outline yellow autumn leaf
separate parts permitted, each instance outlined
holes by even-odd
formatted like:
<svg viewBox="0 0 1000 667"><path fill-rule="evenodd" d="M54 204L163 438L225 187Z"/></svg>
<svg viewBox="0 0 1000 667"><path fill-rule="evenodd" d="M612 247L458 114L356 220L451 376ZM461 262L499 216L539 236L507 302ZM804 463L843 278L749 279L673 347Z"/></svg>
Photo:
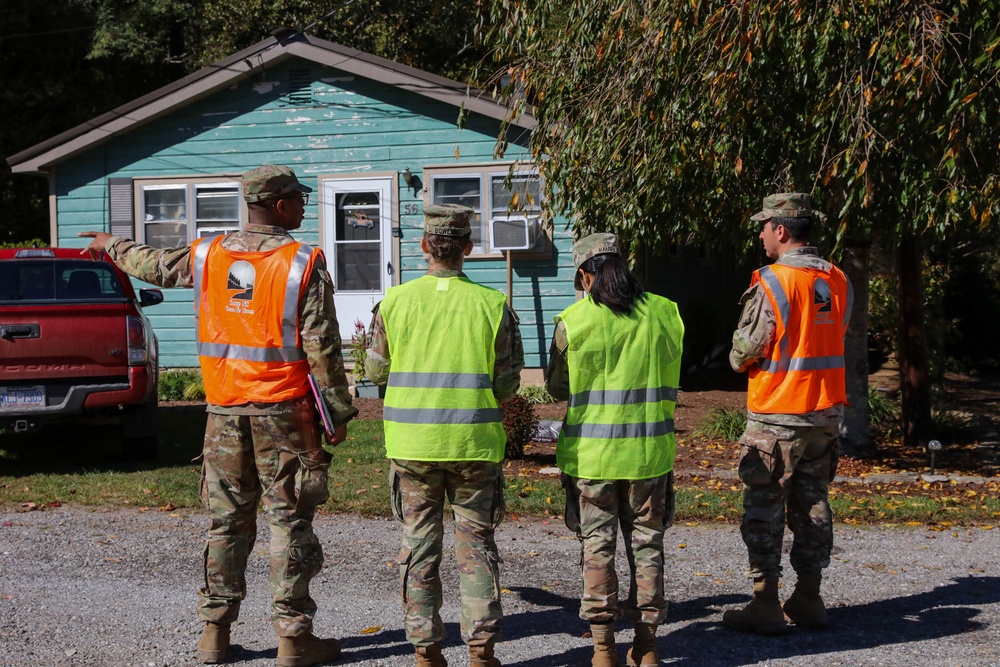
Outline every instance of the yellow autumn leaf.
<svg viewBox="0 0 1000 667"><path fill-rule="evenodd" d="M710 574L703 572L697 572L696 571L695 576L704 577L710 576L708 575Z"/></svg>
<svg viewBox="0 0 1000 667"><path fill-rule="evenodd" d="M991 530L995 527L991 525L984 525L986 526L982 526L982 530Z"/></svg>
<svg viewBox="0 0 1000 667"><path fill-rule="evenodd" d="M691 522L687 522L685 525L689 527L699 526L699 522L695 521Z"/></svg>
<svg viewBox="0 0 1000 667"><path fill-rule="evenodd" d="M372 626L361 630L359 634L366 635L373 634L381 630L383 626Z"/></svg>
<svg viewBox="0 0 1000 667"><path fill-rule="evenodd" d="M906 524L904 525L913 526L919 526L923 524L921 522L913 521L909 521L904 523Z"/></svg>
<svg viewBox="0 0 1000 667"><path fill-rule="evenodd" d="M677 545L677 549L678 548L682 549L687 547L686 543L681 543Z"/></svg>

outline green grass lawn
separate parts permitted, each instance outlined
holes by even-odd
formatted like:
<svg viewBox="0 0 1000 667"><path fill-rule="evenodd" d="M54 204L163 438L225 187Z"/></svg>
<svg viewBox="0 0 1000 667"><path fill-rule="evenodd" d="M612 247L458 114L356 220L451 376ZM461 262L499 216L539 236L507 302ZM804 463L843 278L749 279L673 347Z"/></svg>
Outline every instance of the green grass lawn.
<svg viewBox="0 0 1000 667"><path fill-rule="evenodd" d="M120 439L113 427L51 427L34 434L0 434L0 506L10 507L33 502L34 506L69 503L172 509L201 507L198 495L200 467L195 460L200 453L206 418L205 412L184 406L161 409L160 454L156 460L142 463L122 460ZM388 461L385 457L381 421L357 421L350 423L348 440L335 449L329 474L331 499L321 509L327 513L346 512L374 516L389 515ZM948 525L962 523L989 525L1000 522L1000 499L984 494L965 500L953 498L905 497L888 494L854 494L837 490L830 499L838 519L849 523L928 524ZM742 511L741 492L710 485L677 489L677 522L738 521ZM538 480L509 478L506 496L509 514L528 516L557 516L563 513L565 498L557 478Z"/></svg>

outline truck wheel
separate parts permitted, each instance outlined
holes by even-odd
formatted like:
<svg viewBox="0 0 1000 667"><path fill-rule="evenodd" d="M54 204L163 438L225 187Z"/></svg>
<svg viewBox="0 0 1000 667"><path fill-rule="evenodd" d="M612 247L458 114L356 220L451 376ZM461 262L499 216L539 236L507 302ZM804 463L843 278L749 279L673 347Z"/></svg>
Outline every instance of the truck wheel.
<svg viewBox="0 0 1000 667"><path fill-rule="evenodd" d="M127 460L150 460L156 458L158 451L157 421L158 407L156 399L148 403L124 407L121 420L123 439L123 454Z"/></svg>

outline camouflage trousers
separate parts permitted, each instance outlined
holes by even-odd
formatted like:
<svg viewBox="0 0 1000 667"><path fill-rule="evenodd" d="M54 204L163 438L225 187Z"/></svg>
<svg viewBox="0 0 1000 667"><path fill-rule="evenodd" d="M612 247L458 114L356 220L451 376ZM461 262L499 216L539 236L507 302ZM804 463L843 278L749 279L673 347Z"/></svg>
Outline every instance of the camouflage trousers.
<svg viewBox="0 0 1000 667"><path fill-rule="evenodd" d="M790 427L750 420L740 441L739 475L744 484L744 514L740 530L749 554L748 577L780 576L782 543L787 508L787 523L794 536L789 561L796 572L817 572L829 565L833 542L833 516L828 500L829 485L837 471L839 425Z"/></svg>
<svg viewBox="0 0 1000 667"><path fill-rule="evenodd" d="M659 625L666 618L668 604L664 596L664 531L672 525L674 512L674 493L673 472L655 478L640 480L590 480L563 475L563 485L567 494L565 521L567 527L575 532L581 543L581 562L583 585L580 618L591 623L610 623L625 615L634 622ZM623 608L619 600L619 584L615 563L618 527L620 526L630 573L629 596Z"/></svg>
<svg viewBox="0 0 1000 667"><path fill-rule="evenodd" d="M460 622L463 641L472 647L499 641L502 612L500 599L499 568L500 560L493 533L503 519L505 508L503 496L504 482L499 464L484 461L432 462L393 459L391 473L393 511L403 525L403 540L399 558L404 624L407 640L417 646L425 646L443 640L445 632L440 613L442 602L442 586L439 571L442 555L444 501L447 496L454 515L455 547L462 600Z"/></svg>
<svg viewBox="0 0 1000 667"><path fill-rule="evenodd" d="M235 621L246 592L245 569L255 542L257 506L261 499L270 523L271 539L269 549L272 623L279 636L298 636L311 632L316 606L309 593L309 581L322 569L323 551L311 527L316 507L328 499L327 472L331 458L321 447L318 429L311 406L293 413L255 416L209 414L203 453L201 496L212 518L204 555L204 584L199 593L199 618L206 622L229 624Z"/></svg>

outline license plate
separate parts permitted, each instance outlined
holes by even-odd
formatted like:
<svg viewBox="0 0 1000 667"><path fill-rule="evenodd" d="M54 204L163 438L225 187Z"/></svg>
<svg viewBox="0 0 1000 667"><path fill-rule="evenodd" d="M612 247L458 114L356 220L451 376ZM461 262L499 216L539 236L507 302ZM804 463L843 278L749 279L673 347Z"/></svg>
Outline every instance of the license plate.
<svg viewBox="0 0 1000 667"><path fill-rule="evenodd" d="M23 408L45 407L45 390L44 386L16 386L14 387L0 387L0 410L9 410Z"/></svg>

